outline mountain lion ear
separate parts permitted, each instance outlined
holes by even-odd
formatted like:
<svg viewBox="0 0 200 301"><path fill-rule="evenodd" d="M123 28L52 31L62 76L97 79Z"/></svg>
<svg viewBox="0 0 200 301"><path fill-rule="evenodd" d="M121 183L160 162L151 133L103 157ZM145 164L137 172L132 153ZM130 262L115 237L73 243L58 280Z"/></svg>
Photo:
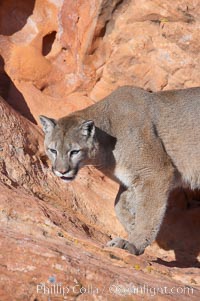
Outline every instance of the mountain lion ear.
<svg viewBox="0 0 200 301"><path fill-rule="evenodd" d="M44 133L47 134L51 132L52 132L52 131L56 125L56 120L55 120L51 118L46 117L42 115L39 116L39 117Z"/></svg>
<svg viewBox="0 0 200 301"><path fill-rule="evenodd" d="M86 120L88 121L84 121L81 125L81 129L83 136L92 137L94 136L95 132L95 126L93 121L91 120Z"/></svg>

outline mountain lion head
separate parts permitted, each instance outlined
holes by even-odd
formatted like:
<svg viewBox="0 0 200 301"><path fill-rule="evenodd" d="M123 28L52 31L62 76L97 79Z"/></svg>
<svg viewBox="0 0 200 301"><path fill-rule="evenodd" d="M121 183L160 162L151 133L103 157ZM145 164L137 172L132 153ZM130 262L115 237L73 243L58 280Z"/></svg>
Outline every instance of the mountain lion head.
<svg viewBox="0 0 200 301"><path fill-rule="evenodd" d="M91 161L95 154L97 149L97 142L95 136L95 126L93 121L89 120L84 120L80 117L76 116L70 116L62 118L57 120L43 116L40 116L40 120L45 134L45 139L44 143L45 149L47 155L51 161L52 165L52 169L55 175L59 177L63 180L67 182L73 180L76 176L80 168L86 165Z"/></svg>

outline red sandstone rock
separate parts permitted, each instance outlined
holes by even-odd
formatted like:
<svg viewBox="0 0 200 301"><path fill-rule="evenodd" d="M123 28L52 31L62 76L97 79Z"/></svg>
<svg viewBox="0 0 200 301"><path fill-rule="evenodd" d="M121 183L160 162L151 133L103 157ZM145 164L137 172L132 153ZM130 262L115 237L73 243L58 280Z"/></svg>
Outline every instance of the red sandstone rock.
<svg viewBox="0 0 200 301"><path fill-rule="evenodd" d="M120 85L129 84L143 87L150 90L156 90L195 86L200 85L199 74L199 20L200 8L197 1L180 0L176 1L138 1L98 0L80 1L52 0L20 1L8 0L0 2L0 53L2 57L0 61L0 92L6 101L0 100L0 241L1 245L0 264L0 300L47 300L41 289L37 294L37 285L42 283L48 286L61 284L70 288L65 300L142 300L151 300L155 287L160 288L160 292L155 294L154 300L199 300L200 292L199 260L200 248L199 232L200 226L200 211L198 206L199 192L191 192L183 190L175 191L170 198L168 211L155 244L147 248L144 255L136 257L122 250L103 247L110 237L126 235L115 215L113 205L118 186L93 168L82 170L76 181L68 185L64 184L52 174L46 158L42 150L43 138L40 129L29 121L38 120L38 115L43 114L57 118L83 108L98 100ZM145 286L146 290L143 296L131 293L134 286L140 288ZM22 114L25 118L9 107L7 103ZM52 295L50 300L57 300L56 296ZM168 294L163 293L166 286ZM169 289L175 288L175 293Z"/></svg>
<svg viewBox="0 0 200 301"><path fill-rule="evenodd" d="M94 169L86 169L81 172L79 178L71 184L67 185L58 180L50 171L46 160L40 150L40 145L42 138L41 132L37 127L19 115L1 99L0 106L1 125L0 196L1 209L0 214L0 238L1 246L0 267L1 273L0 300L48 300L44 290L46 286L46 294L50 288L62 282L62 287L67 287L66 300L119 300L124 296L128 300L141 300L141 293L145 300L149 300L151 294L155 294L155 300L178 300L171 290L181 290L181 300L188 300L192 296L192 300L198 300L200 279L197 260L199 252L199 210L192 209L188 211L181 200L175 208L172 203L158 238L159 245L167 251L162 250L155 244L147 248L145 254L139 257L134 256L120 249L105 248L105 244L111 236L121 235L125 237L125 233L114 215L113 204L117 186ZM59 291L54 290L51 296L52 301L59 297ZM138 289L139 293L133 295L133 288ZM177 262L172 262L175 258L172 250L175 250ZM165 289L168 294L162 293Z"/></svg>
<svg viewBox="0 0 200 301"><path fill-rule="evenodd" d="M20 0L17 6L13 0L3 1L2 8L2 22L0 26L0 33L5 35L0 37L0 52L5 62L5 69L10 78L25 98L32 115L37 119L39 111L52 113L50 107L54 108L52 112L59 116L92 103L90 99L97 100L108 94L118 86L126 84L139 86L152 91L166 89L196 86L200 85L199 76L199 22L200 8L197 3L185 0L161 2L157 0L151 1L121 1L117 0L73 1L41 1L37 0L25 5ZM72 91L77 100L75 105L71 97ZM16 7L10 16L11 7Z"/></svg>

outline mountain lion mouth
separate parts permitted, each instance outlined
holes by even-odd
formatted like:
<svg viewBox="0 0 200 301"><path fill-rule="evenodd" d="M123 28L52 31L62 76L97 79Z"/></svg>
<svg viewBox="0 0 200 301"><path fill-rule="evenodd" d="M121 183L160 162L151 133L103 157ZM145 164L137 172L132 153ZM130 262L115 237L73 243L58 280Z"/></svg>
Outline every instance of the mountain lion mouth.
<svg viewBox="0 0 200 301"><path fill-rule="evenodd" d="M67 181L72 181L75 177L76 176L69 177L64 176L60 177L62 180Z"/></svg>

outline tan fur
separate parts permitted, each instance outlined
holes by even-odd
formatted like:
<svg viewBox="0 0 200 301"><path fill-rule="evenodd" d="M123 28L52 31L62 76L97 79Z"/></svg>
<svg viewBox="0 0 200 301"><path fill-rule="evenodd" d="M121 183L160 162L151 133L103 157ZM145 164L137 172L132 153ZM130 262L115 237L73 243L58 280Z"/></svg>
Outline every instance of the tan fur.
<svg viewBox="0 0 200 301"><path fill-rule="evenodd" d="M69 181L74 179L79 169L85 165L92 164L119 183L120 187L115 204L116 214L128 233L129 237L128 241L117 238L108 243L109 246L114 246L126 249L135 254L142 254L145 249L156 237L165 212L169 192L175 187L182 183L190 184L192 188L200 188L200 162L199 158L200 134L200 88L195 88L154 93L147 92L142 89L126 86L118 89L101 101L83 110L74 113L57 121L43 116L40 117L45 134L45 145L47 153L51 160L54 173L63 179ZM55 150L56 154L51 153Z"/></svg>

